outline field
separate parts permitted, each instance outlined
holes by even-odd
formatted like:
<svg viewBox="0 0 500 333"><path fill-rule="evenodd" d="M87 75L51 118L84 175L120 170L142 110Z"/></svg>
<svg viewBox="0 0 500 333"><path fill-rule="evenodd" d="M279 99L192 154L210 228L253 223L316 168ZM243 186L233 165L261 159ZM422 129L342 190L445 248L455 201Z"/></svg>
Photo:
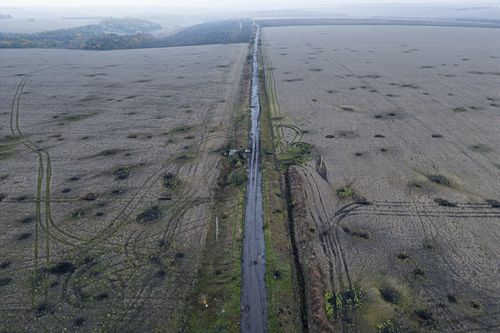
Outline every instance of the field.
<svg viewBox="0 0 500 333"><path fill-rule="evenodd" d="M264 27L262 44L265 80L276 150L276 159L287 176L294 253L297 260L298 282L303 284L302 302L307 312L309 332L331 331L376 332L438 331L451 332L474 331L488 332L498 331L500 323L499 237L500 233L500 163L499 152L500 96L498 88L500 83L500 31L496 29L439 27L350 26Z"/></svg>
<svg viewBox="0 0 500 333"><path fill-rule="evenodd" d="M62 50L1 50L0 55L2 78L0 85L0 196L1 245L0 264L0 328L9 331L73 331L76 327L86 331L177 331L187 328L191 306L205 307L204 299L193 298L199 269L206 254L205 244L216 219L220 221L222 238L224 230L238 229L239 225L227 225L230 210L219 218L212 212L217 200L218 179L224 161L223 152L234 140L234 119L241 105L240 83L248 51L247 44L232 44L158 49L103 52ZM216 273L223 279L226 270L222 266ZM225 257L225 267L231 267L231 258Z"/></svg>

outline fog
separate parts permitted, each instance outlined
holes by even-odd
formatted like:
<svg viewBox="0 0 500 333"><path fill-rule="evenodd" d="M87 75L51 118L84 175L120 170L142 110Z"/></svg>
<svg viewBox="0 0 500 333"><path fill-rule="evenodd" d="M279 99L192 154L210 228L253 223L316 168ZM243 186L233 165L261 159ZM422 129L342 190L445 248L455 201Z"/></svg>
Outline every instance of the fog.
<svg viewBox="0 0 500 333"><path fill-rule="evenodd" d="M298 0L255 0L251 1L245 0L218 0L214 1L202 0L188 0L180 2L175 0L144 0L142 1L132 0L32 0L2 0L2 7L91 7L95 6L104 7L178 7L232 9L265 9L288 8L295 8L330 7L352 5L394 4L429 5L437 6L442 5L465 6L498 6L498 1L489 0L473 1L439 0L441 1L423 0L333 0L328 1L324 0L314 0L310 1Z"/></svg>
<svg viewBox="0 0 500 333"><path fill-rule="evenodd" d="M191 25L214 20L248 17L255 19L262 18L305 17L352 18L401 18L424 19L477 19L500 20L500 2L491 0L467 1L442 0L438 1L424 0L312 0L217 0L213 1L203 0L188 0L180 2L175 0L54 0L3 0L0 5L0 18L10 18L0 20L0 33L29 33L68 28L97 23L104 17L133 17L151 21L162 25L161 34L169 34Z"/></svg>

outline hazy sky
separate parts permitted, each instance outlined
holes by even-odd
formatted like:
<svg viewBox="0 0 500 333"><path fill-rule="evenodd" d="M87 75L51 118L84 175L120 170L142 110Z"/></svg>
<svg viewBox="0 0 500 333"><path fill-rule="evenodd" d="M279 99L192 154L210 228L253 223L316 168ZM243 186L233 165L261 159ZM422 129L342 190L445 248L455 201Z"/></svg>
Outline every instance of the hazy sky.
<svg viewBox="0 0 500 333"><path fill-rule="evenodd" d="M307 7L324 6L342 4L371 4L378 3L433 4L441 3L450 4L457 4L482 5L487 4L491 5L500 3L494 0L437 0L339 0L1 0L0 7L6 7L11 6L15 7L48 6L74 7L81 6L87 7L92 6L109 6L113 7L134 6L140 7L149 6L176 7L203 7L248 8L254 5L257 7Z"/></svg>

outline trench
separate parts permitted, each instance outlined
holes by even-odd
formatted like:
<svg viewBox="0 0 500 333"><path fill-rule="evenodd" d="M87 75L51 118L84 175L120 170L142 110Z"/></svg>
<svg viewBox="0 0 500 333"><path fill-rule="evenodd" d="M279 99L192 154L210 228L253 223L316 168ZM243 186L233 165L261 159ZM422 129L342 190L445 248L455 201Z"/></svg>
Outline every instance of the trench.
<svg viewBox="0 0 500 333"><path fill-rule="evenodd" d="M244 233L242 259L242 282L241 305L241 333L250 333L268 332L267 301L265 278L265 250L262 185L262 169L260 155L260 127L259 74L258 52L261 29L256 25L256 32L253 47L252 61L251 98L250 102L251 120L251 125L249 137L250 155L248 166L248 177L244 218Z"/></svg>

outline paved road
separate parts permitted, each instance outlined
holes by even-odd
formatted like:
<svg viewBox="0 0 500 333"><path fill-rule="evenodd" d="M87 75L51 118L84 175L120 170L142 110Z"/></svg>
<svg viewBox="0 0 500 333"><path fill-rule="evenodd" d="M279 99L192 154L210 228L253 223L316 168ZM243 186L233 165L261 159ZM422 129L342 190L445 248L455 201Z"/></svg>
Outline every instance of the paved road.
<svg viewBox="0 0 500 333"><path fill-rule="evenodd" d="M262 180L260 154L260 126L259 122L260 114L259 91L258 62L258 49L260 34L260 27L257 27L253 53L252 85L251 94L251 126L250 139L251 155L249 160L245 215L242 269L242 277L241 320L241 333L254 333L267 332L267 306L265 276L265 247L263 223L262 192Z"/></svg>

